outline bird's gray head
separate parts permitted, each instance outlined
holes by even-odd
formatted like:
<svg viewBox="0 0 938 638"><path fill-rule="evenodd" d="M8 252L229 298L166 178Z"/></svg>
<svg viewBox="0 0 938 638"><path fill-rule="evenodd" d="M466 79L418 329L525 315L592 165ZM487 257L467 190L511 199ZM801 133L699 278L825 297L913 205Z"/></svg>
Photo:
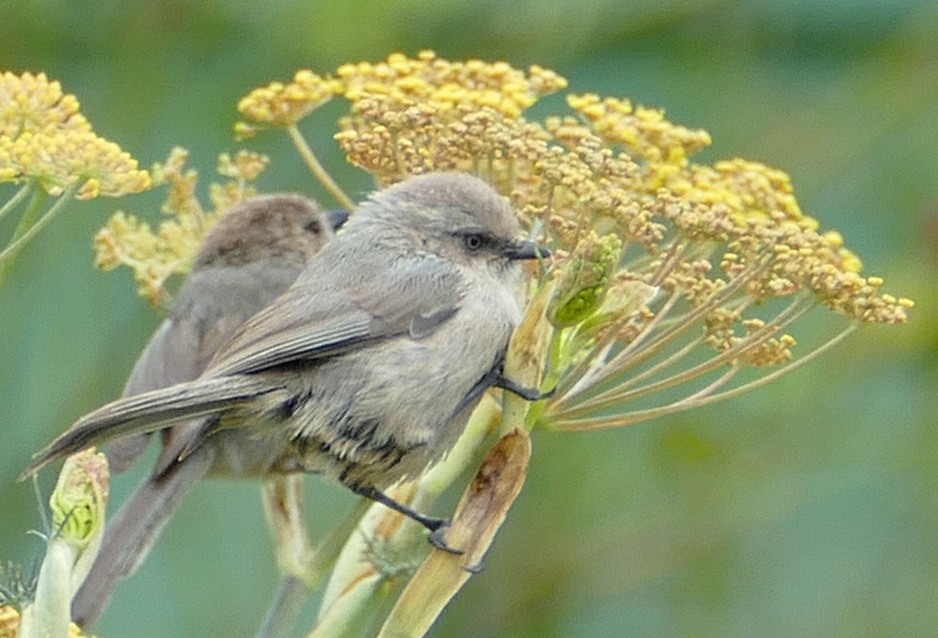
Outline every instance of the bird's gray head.
<svg viewBox="0 0 938 638"><path fill-rule="evenodd" d="M521 228L509 204L487 183L471 175L459 173L438 173L410 178L375 194L359 208L349 225L349 231L354 232L358 228L381 226L386 238L418 253L429 253L463 264L485 264L497 270L506 269L513 261L550 255L546 249L521 238Z"/></svg>
<svg viewBox="0 0 938 638"><path fill-rule="evenodd" d="M272 257L276 257L302 264L323 246L348 216L344 211L324 212L317 203L300 195L286 194L272 194L250 198L230 208L207 234L194 261L193 270L219 265L228 266L241 265Z"/></svg>

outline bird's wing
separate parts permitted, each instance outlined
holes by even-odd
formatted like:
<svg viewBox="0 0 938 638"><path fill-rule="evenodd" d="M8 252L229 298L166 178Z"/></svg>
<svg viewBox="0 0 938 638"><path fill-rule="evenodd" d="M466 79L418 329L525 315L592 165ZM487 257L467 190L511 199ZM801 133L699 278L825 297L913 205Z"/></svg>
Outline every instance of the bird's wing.
<svg viewBox="0 0 938 638"><path fill-rule="evenodd" d="M256 373L265 369L327 358L374 341L405 334L417 340L428 335L458 311L464 280L453 264L430 258L409 260L386 269L370 279L328 289L309 282L296 285L244 325L232 341L222 348L206 372L206 377Z"/></svg>
<svg viewBox="0 0 938 638"><path fill-rule="evenodd" d="M219 348L226 343L242 324L288 288L302 269L302 265L290 263L271 263L266 261L236 267L220 266L205 268L192 273L175 298L171 315L157 330L137 361L123 390L124 397L193 380L199 377ZM111 472L124 472L145 450L150 440L149 434L128 436L112 441L107 451Z"/></svg>

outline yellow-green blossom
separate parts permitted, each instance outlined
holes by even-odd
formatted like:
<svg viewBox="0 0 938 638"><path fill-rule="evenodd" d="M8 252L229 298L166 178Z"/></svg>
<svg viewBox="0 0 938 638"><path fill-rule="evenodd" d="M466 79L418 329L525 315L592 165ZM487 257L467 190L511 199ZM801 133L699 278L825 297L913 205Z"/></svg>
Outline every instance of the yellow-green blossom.
<svg viewBox="0 0 938 638"><path fill-rule="evenodd" d="M608 97L604 99L595 94L568 95L568 104L590 122L595 132L609 144L622 144L634 157L653 162L665 162L677 165L686 165L688 157L712 143L708 132L698 129L691 129L671 123L666 118L663 110L644 107L634 107L629 100Z"/></svg>
<svg viewBox="0 0 938 638"><path fill-rule="evenodd" d="M34 75L27 73L21 75L5 72L0 77L0 181L21 181L36 180L49 194L58 195L75 182L81 185L76 196L80 199L89 199L100 196L120 196L145 190L151 185L148 172L139 170L137 161L116 144L96 135L79 111L79 103L74 96L62 93L59 82L49 82L44 74Z"/></svg>
<svg viewBox="0 0 938 638"><path fill-rule="evenodd" d="M91 126L79 111L80 105L74 95L63 93L60 83L56 81L49 81L44 72L36 75L27 72L20 75L7 71L0 74L0 137L14 138L25 131L40 131L48 129L80 131L91 131Z"/></svg>
<svg viewBox="0 0 938 638"><path fill-rule="evenodd" d="M287 126L295 123L329 100L341 90L341 84L337 80L324 78L306 69L297 71L292 82L287 83L273 82L266 86L256 89L239 101L238 110L254 124L242 123L237 130L242 136L250 136L255 125L280 126Z"/></svg>

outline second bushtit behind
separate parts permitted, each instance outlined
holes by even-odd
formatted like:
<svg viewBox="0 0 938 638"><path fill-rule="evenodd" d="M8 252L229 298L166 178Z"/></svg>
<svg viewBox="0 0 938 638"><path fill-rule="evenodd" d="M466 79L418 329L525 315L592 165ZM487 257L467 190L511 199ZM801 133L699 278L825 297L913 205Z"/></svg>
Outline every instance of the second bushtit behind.
<svg viewBox="0 0 938 638"><path fill-rule="evenodd" d="M252 440L254 471L262 472L318 471L354 490L402 512L432 530L437 544L446 547L440 534L446 521L417 513L387 497L381 490L401 479L415 476L450 449L485 390L494 385L528 394L501 375L510 336L521 317L519 262L548 252L519 237L520 227L510 206L486 183L463 174L437 174L412 178L377 194L360 206L340 235L309 261L306 269L285 293L241 327L197 380L119 400L85 416L37 456L32 472L52 460L117 437L160 429L170 422L191 420L162 464L163 477L185 471L188 459L225 446L225 439Z"/></svg>
<svg viewBox="0 0 938 638"><path fill-rule="evenodd" d="M125 397L198 378L220 347L247 320L289 287L306 265L308 259L333 237L333 231L347 219L346 211L323 212L315 202L296 194L276 194L253 197L228 209L204 239L186 281L176 295L168 318L161 324L138 359L122 393ZM206 472L229 471L239 460L229 458L238 450L228 447L224 458L210 451L197 456L172 476L148 476L106 527L102 549L73 604L73 617L84 626L95 623L108 603L119 578L130 573L143 558L188 487ZM112 470L123 471L145 450L150 434L139 434L114 440L109 446L108 457ZM163 431L164 444L170 446L185 428L182 424Z"/></svg>

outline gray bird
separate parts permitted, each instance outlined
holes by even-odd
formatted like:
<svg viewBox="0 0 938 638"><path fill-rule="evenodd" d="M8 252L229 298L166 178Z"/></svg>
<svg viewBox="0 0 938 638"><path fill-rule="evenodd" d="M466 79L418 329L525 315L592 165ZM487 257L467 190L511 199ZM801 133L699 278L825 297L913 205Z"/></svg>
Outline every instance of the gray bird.
<svg viewBox="0 0 938 638"><path fill-rule="evenodd" d="M305 267L307 262L348 218L348 212L343 210L324 212L317 203L302 196L290 194L273 194L253 197L229 209L204 238L185 283L176 295L169 316L159 327L138 359L123 390L124 397L194 379L201 374L217 351L247 319L266 306L289 287ZM109 445L108 460L112 471L123 472L139 457L149 441L149 434L120 438Z"/></svg>
<svg viewBox="0 0 938 638"><path fill-rule="evenodd" d="M155 431L177 421L186 421L185 431L168 446L156 472L164 480L191 473L192 460L236 449L239 473L320 472L355 491L403 513L434 532L430 539L447 550L442 534L447 521L415 512L380 491L401 479L415 476L451 448L485 389L497 385L534 400L540 395L503 377L502 369L510 335L521 318L521 261L549 255L547 250L519 237L521 228L509 204L480 179L462 174L435 174L411 178L374 195L360 206L340 234L313 257L289 290L243 325L196 380L117 400L84 417L37 455L29 474L54 460L121 436Z"/></svg>
<svg viewBox="0 0 938 638"><path fill-rule="evenodd" d="M168 318L161 324L138 359L122 394L128 396L198 378L219 348L239 326L285 291L305 267L307 260L323 246L348 216L346 211L323 212L317 203L298 195L278 194L254 197L230 208L207 234L195 258L189 276L177 294ZM229 470L217 461L216 454L201 454L171 475L147 477L107 525L101 551L73 604L73 617L85 626L95 623L106 607L120 578L129 574L144 557L188 487L206 472ZM113 471L123 471L144 451L151 435L137 434L115 440L109 445L108 458ZM163 430L164 442L168 447L185 428L184 424Z"/></svg>

